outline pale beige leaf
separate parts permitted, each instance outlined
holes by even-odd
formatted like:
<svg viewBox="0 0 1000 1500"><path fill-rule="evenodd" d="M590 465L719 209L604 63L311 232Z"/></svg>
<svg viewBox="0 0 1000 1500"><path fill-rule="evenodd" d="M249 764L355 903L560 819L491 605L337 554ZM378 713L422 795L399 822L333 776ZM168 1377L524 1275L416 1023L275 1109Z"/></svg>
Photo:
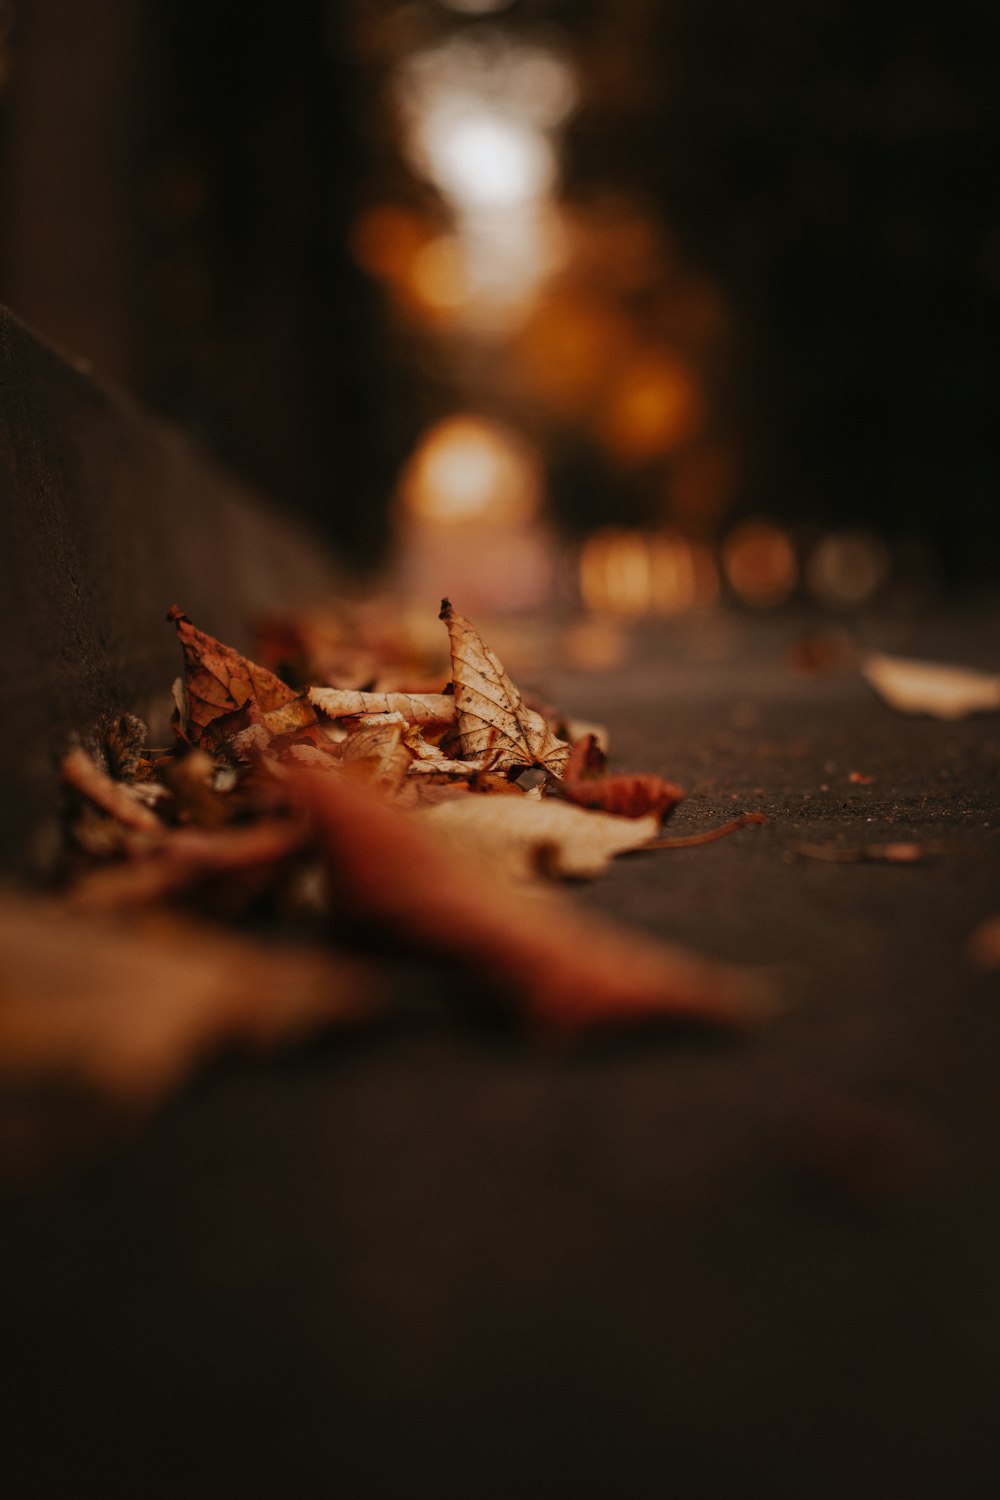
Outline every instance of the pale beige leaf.
<svg viewBox="0 0 1000 1500"><path fill-rule="evenodd" d="M448 694L431 693L423 694L410 694L397 692L375 693L319 687L311 687L308 692L309 701L330 719L349 718L379 714L399 713L409 725L444 726L454 722L456 713L455 698Z"/></svg>
<svg viewBox="0 0 1000 1500"><path fill-rule="evenodd" d="M491 768L500 771L537 764L558 775L564 767L570 746L552 733L543 716L528 707L499 660L467 619L455 612L448 600L443 600L440 617L448 627L451 648L452 678L463 757L479 759L488 757Z"/></svg>
<svg viewBox="0 0 1000 1500"><path fill-rule="evenodd" d="M873 653L862 662L862 671L872 687L892 707L907 714L926 714L945 720L956 720L973 713L1000 709L1000 676L964 667Z"/></svg>
<svg viewBox="0 0 1000 1500"><path fill-rule="evenodd" d="M526 796L495 797L468 795L413 813L430 836L488 860L491 872L520 882L537 878L542 864L547 872L564 877L589 878L602 874L613 856L640 848L658 832L659 819L652 815L639 818L627 818L581 808L550 797L540 801Z"/></svg>

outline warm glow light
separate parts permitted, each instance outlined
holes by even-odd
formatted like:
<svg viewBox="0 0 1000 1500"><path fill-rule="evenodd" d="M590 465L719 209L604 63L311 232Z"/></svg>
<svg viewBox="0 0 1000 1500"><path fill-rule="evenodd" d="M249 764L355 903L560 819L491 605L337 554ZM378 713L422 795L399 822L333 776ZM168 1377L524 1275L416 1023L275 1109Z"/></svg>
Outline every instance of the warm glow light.
<svg viewBox="0 0 1000 1500"><path fill-rule="evenodd" d="M717 596L719 578L709 549L674 533L647 533L610 528L595 532L583 546L580 558L580 591L584 605L593 612L637 616L647 614L675 614L711 603Z"/></svg>
<svg viewBox="0 0 1000 1500"><path fill-rule="evenodd" d="M651 537L649 542L650 564L650 609L658 614L675 614L709 603L716 597L718 590L717 572L709 549L692 543L682 536L664 533Z"/></svg>
<svg viewBox="0 0 1000 1500"><path fill-rule="evenodd" d="M672 463L668 491L669 510L675 519L702 522L715 520L724 515L732 500L736 485L736 468L732 454L722 446L698 446L676 457Z"/></svg>
<svg viewBox="0 0 1000 1500"><path fill-rule="evenodd" d="M628 368L600 418L599 429L606 446L622 463L633 464L647 462L674 448L695 434L703 420L703 404L700 390L693 374L679 359L666 352L657 351L640 357Z"/></svg>
<svg viewBox="0 0 1000 1500"><path fill-rule="evenodd" d="M809 589L820 602L832 608L857 608L869 600L886 581L889 571L889 559L886 549L878 539L864 532L846 532L828 536L818 544L808 560L806 576Z"/></svg>
<svg viewBox="0 0 1000 1500"><path fill-rule="evenodd" d="M567 291L543 298L520 333L516 347L520 377L530 392L559 416L572 418L584 415L628 350L630 333L626 318L615 308L592 297Z"/></svg>
<svg viewBox="0 0 1000 1500"><path fill-rule="evenodd" d="M350 232L350 247L355 260L367 273L389 281L396 281L405 277L427 240L427 233L421 218L393 204L378 204L362 212L355 221Z"/></svg>
<svg viewBox="0 0 1000 1500"><path fill-rule="evenodd" d="M547 137L516 119L458 98L445 98L421 120L416 133L417 145L429 174L445 194L463 208L506 207L539 198L551 190L556 174L555 153Z"/></svg>
<svg viewBox="0 0 1000 1500"><path fill-rule="evenodd" d="M652 597L653 575L649 544L642 533L611 528L594 533L584 544L580 560L580 587L583 603L591 611L638 615L648 612Z"/></svg>
<svg viewBox="0 0 1000 1500"><path fill-rule="evenodd" d="M480 520L518 522L533 516L539 504L541 487L539 456L527 441L500 424L472 415L460 415L443 420L426 433L404 471L401 482L401 500L410 514L428 521L451 524Z"/></svg>
<svg viewBox="0 0 1000 1500"><path fill-rule="evenodd" d="M798 575L796 556L788 536L774 524L766 521L750 521L739 527L727 538L722 551L723 568L730 586L745 603L759 607L775 606L786 601L796 587Z"/></svg>
<svg viewBox="0 0 1000 1500"><path fill-rule="evenodd" d="M553 253L552 200L559 169L553 134L576 105L576 75L565 57L550 48L516 41L492 28L480 31L466 30L407 58L395 81L407 152L415 168L439 190L451 209L467 272L468 296L461 299L461 314L470 325L491 323L490 309L506 318L526 308L559 257Z"/></svg>
<svg viewBox="0 0 1000 1500"><path fill-rule="evenodd" d="M468 269L462 245L456 236L448 235L435 238L424 245L414 259L410 268L409 286L418 301L432 310L446 312L463 306L468 300L470 293Z"/></svg>

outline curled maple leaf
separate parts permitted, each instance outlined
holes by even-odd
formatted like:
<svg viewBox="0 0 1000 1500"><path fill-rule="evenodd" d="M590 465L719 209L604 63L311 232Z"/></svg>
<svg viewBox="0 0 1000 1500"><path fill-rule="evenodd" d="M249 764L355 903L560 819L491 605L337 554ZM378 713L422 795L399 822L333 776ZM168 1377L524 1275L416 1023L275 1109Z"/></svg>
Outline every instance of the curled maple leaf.
<svg viewBox="0 0 1000 1500"><path fill-rule="evenodd" d="M462 753L467 758L486 761L491 770L507 771L520 767L540 766L557 776L562 771L569 754L569 745L555 736L541 715L528 707L497 657L484 642L470 622L456 612L448 599L442 600L440 616L449 630L454 695Z"/></svg>

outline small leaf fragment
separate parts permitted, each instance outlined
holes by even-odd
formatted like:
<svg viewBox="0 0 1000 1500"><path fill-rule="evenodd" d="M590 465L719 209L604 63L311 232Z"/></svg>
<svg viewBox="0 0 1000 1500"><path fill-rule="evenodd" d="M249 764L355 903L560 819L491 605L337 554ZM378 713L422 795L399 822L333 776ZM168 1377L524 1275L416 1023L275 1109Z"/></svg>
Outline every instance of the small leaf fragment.
<svg viewBox="0 0 1000 1500"><path fill-rule="evenodd" d="M948 721L960 719L970 714L1000 709L1000 676L965 667L873 653L862 661L862 671L871 686L892 707L907 714L926 714Z"/></svg>

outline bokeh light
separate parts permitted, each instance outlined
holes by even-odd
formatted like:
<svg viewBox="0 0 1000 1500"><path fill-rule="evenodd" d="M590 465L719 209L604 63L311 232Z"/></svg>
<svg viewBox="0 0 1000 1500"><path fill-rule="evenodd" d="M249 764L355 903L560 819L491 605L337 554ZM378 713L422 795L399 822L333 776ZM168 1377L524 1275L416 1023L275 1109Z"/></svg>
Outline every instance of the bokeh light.
<svg viewBox="0 0 1000 1500"><path fill-rule="evenodd" d="M718 574L710 549L675 532L649 532L620 528L605 528L592 534L580 548L579 585L582 603L591 612L636 617L650 614L675 615L713 602L718 593Z"/></svg>
<svg viewBox="0 0 1000 1500"><path fill-rule="evenodd" d="M542 486L540 461L534 447L516 432L498 423L473 414L456 414L438 423L425 433L401 476L400 497L407 512L426 521L448 525L479 520L512 523L530 519L539 507Z"/></svg>
<svg viewBox="0 0 1000 1500"><path fill-rule="evenodd" d="M419 304L433 312L448 313L462 308L468 303L471 293L467 258L461 241L454 235L440 235L426 242L414 257L409 267L408 288Z"/></svg>
<svg viewBox="0 0 1000 1500"><path fill-rule="evenodd" d="M555 152L545 135L512 117L493 111L461 96L443 98L421 118L415 134L415 144L422 166L445 194L467 209L506 207L539 198L549 191L556 177Z"/></svg>
<svg viewBox="0 0 1000 1500"><path fill-rule="evenodd" d="M819 542L809 557L806 570L806 584L818 601L830 608L841 609L858 608L874 596L885 583L889 575L890 563L887 549L877 538L861 530L829 535Z"/></svg>
<svg viewBox="0 0 1000 1500"><path fill-rule="evenodd" d="M605 445L616 459L625 465L642 464L670 451L697 433L704 416L702 395L696 377L679 357L668 351L654 350L642 354L626 369L599 419L599 433Z"/></svg>
<svg viewBox="0 0 1000 1500"><path fill-rule="evenodd" d="M428 234L425 224L417 214L392 203L379 203L365 209L355 220L350 233L350 250L357 264L371 275L389 282L401 281L408 276L415 260L427 242Z"/></svg>
<svg viewBox="0 0 1000 1500"><path fill-rule="evenodd" d="M518 378L529 392L557 417L572 419L584 415L594 403L616 367L622 363L630 346L631 333L627 319L620 310L589 292L560 289L540 301L520 331L515 348Z"/></svg>
<svg viewBox="0 0 1000 1500"><path fill-rule="evenodd" d="M461 32L405 58L396 73L396 99L402 122L404 148L415 170L438 189L451 214L454 234L461 243L470 294L464 302L470 326L488 325L491 306L507 318L528 305L559 259L554 247L552 210L559 172L555 134L577 104L576 74L568 60L556 49L517 39L494 27L475 32Z"/></svg>
<svg viewBox="0 0 1000 1500"><path fill-rule="evenodd" d="M735 529L725 541L722 551L722 561L726 579L734 592L744 603L757 607L773 607L786 602L795 589L798 581L798 566L794 549L787 534L773 523L763 520L752 520Z"/></svg>

